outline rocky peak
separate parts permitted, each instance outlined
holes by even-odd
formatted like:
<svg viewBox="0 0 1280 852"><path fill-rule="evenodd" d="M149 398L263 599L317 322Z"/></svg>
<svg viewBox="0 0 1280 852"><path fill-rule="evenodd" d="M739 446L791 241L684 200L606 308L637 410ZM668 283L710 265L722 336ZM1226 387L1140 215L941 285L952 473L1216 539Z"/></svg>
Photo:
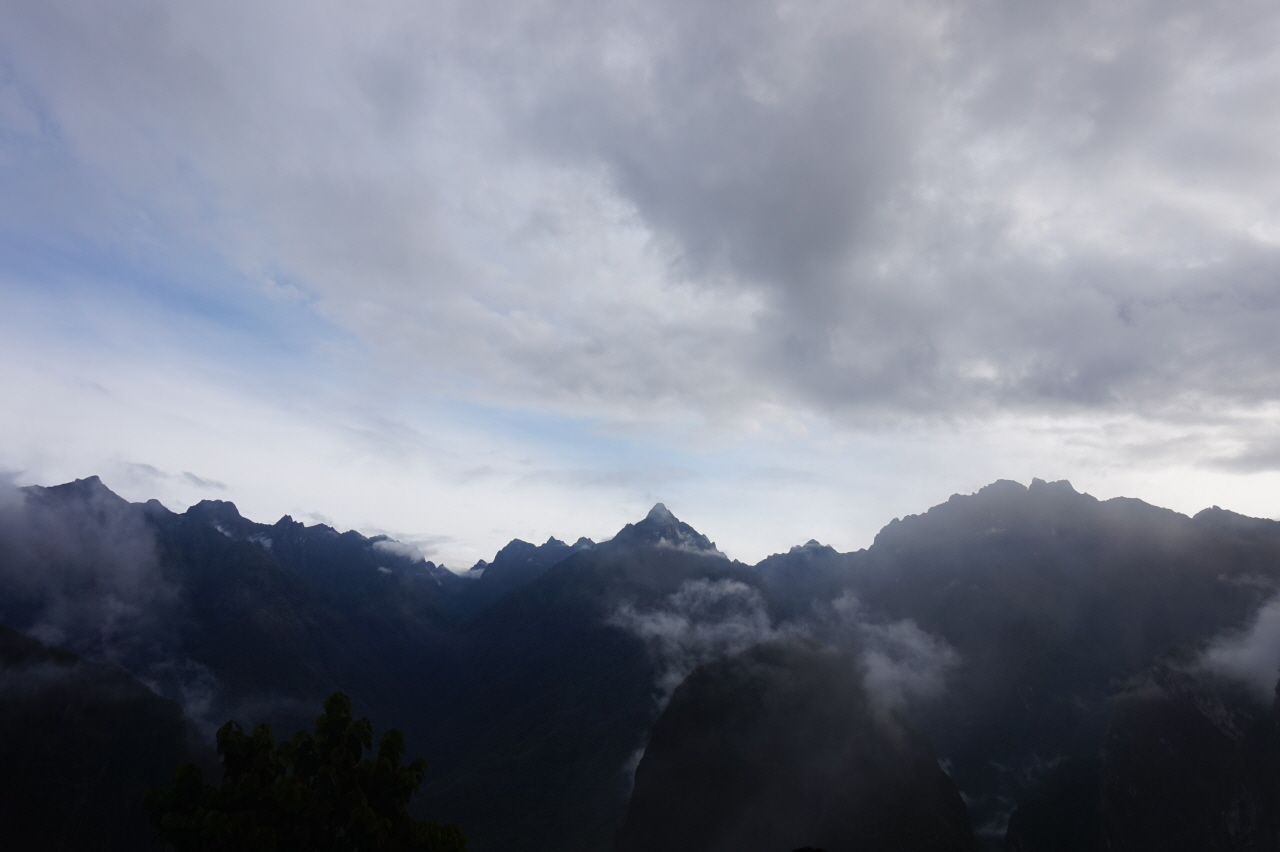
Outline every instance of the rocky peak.
<svg viewBox="0 0 1280 852"><path fill-rule="evenodd" d="M724 556L708 538L680 520L663 503L657 503L641 522L626 525L612 540L617 544L662 547L719 556Z"/></svg>
<svg viewBox="0 0 1280 852"><path fill-rule="evenodd" d="M203 500L188 509L186 513L190 517L210 522L235 522L243 520L234 502L217 500Z"/></svg>

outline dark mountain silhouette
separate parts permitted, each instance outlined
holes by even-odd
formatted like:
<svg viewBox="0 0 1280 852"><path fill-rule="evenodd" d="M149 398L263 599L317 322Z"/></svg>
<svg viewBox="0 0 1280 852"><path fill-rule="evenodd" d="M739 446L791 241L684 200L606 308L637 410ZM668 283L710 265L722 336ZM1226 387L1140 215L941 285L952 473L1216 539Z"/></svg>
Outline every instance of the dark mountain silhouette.
<svg viewBox="0 0 1280 852"><path fill-rule="evenodd" d="M693 579L731 580L759 586L759 579L745 566L726 559L701 535L659 508L609 541L575 552L538 578L509 594L469 623L462 632L455 688L437 715L436 730L449 732L429 749L439 770L428 783L424 814L445 814L462 824L478 848L548 850L609 848L630 789L628 759L641 746L658 711L654 686L657 665L644 641L610 621L622 605L653 606Z"/></svg>
<svg viewBox="0 0 1280 852"><path fill-rule="evenodd" d="M780 595L794 599L797 589L811 589L810 604L852 592L872 618L910 619L957 650L961 662L949 675L946 701L912 708L911 719L947 761L988 841L999 841L1009 809L1041 766L1095 749L1108 723L1107 701L1127 679L1138 676L1175 645L1200 643L1224 629L1240 626L1277 587L1280 572L1280 523L1246 518L1214 508L1191 518L1132 499L1099 500L1074 491L1069 484L1035 481L1029 488L1003 481L884 527L868 550L842 555L811 548L771 558L760 566L775 583L787 577L793 585Z"/></svg>
<svg viewBox="0 0 1280 852"><path fill-rule="evenodd" d="M348 691L372 712L396 721L417 697L415 688L445 653L454 621L436 565L409 558L355 532L339 533L325 525L307 527L286 516L272 526L255 524L240 517L233 504L206 501L179 515L156 513L152 523L166 575L180 591L183 618L182 649L185 657L207 667L230 694L295 699L308 709L333 691ZM236 715L233 704L222 715Z"/></svg>
<svg viewBox="0 0 1280 852"><path fill-rule="evenodd" d="M542 545L534 545L516 538L505 546L495 555L492 562L481 561L471 568L452 602L453 609L463 618L470 618L506 594L542 576L553 565L563 560L576 551L592 547L595 543L584 537L571 546L552 537Z"/></svg>
<svg viewBox="0 0 1280 852"><path fill-rule="evenodd" d="M1280 711L1275 704L1269 706L1245 685L1165 660L1116 699L1105 739L1097 752L1056 767L1019 805L1011 820L1005 848L1011 852L1048 852L1052 850L1131 850L1135 852L1162 850L1280 850Z"/></svg>
<svg viewBox="0 0 1280 852"><path fill-rule="evenodd" d="M771 852L809 846L831 849L874 849L886 852L974 850L973 836L963 801L926 741L897 718L878 713L867 696L857 658L805 639L791 638L758 645L740 654L697 668L678 689L656 725L636 773L635 789L616 848L620 852L662 849L671 852Z"/></svg>
<svg viewBox="0 0 1280 852"><path fill-rule="evenodd" d="M661 503L657 503L650 511L644 520L634 524L628 524L610 541L615 547L626 546L634 547L645 546L676 549L699 554L722 555L708 538L678 519Z"/></svg>
<svg viewBox="0 0 1280 852"><path fill-rule="evenodd" d="M184 717L176 703L161 698L118 667L84 661L68 650L50 647L0 625L0 838L5 849L21 852L49 850L137 850L154 848L150 823L141 805L146 790L168 781L178 763L193 761L210 766L217 765L211 749Z"/></svg>
<svg viewBox="0 0 1280 852"><path fill-rule="evenodd" d="M409 752L426 755L433 766L416 807L418 816L461 822L475 851L609 849L626 811L635 763L672 691L687 672L766 640L808 635L861 660L869 699L927 740L966 799L980 848L1000 848L1014 807L1010 840L1078 830L1095 838L1116 812L1141 825L1139 808L1091 792L1121 766L1110 743L1133 742L1130 779L1162 759L1116 732L1159 728L1164 718L1125 728L1132 686L1175 649L1191 660L1213 637L1244 627L1280 586L1280 524L1210 508L1192 518L1129 499L1099 501L1062 483L999 483L887 525L868 549L844 554L812 541L750 567L725 558L708 538L660 506L604 543L512 542L472 577L459 577L392 541L284 519L270 526L244 519L230 502L207 501L177 515L154 501L131 505L93 477L60 486L24 489L0 505L0 622L94 661L115 664L182 706L207 732L227 718L272 722L280 736L309 725L314 706L334 690L352 695L356 713L405 730Z"/></svg>

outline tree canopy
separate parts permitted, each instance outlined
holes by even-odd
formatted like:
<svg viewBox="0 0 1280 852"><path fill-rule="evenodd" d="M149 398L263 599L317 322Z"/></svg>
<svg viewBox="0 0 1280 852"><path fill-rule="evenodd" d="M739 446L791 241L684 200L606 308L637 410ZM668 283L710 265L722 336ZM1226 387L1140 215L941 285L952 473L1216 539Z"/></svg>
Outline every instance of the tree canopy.
<svg viewBox="0 0 1280 852"><path fill-rule="evenodd" d="M389 728L379 742L375 756L363 756L373 749L373 724L367 719L353 719L350 698L341 692L328 697L312 732L300 732L288 741L276 742L268 725L257 725L249 735L233 720L217 731L217 749L224 770L219 785L206 784L198 766L189 763L178 768L171 785L150 791L144 803L157 830L157 840L179 852L393 852L465 852L466 840L457 825L415 820L408 812L408 803L426 775L427 763L421 757L403 765L405 745L402 731Z"/></svg>

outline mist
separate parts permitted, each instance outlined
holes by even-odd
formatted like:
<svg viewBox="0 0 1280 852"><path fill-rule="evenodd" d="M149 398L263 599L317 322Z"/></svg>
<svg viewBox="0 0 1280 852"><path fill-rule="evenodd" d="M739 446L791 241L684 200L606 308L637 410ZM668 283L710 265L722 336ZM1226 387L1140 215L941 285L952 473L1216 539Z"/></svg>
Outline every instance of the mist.
<svg viewBox="0 0 1280 852"><path fill-rule="evenodd" d="M73 496L48 489L21 490L6 482L0 489L0 583L5 591L0 601L5 620L48 644L61 645L93 658L116 662L151 651L138 642L154 643L158 628L169 628L178 601L177 588L163 577L158 561L155 536L141 507L129 504L101 486L78 488Z"/></svg>
<svg viewBox="0 0 1280 852"><path fill-rule="evenodd" d="M1260 699L1269 702L1276 696L1277 682L1280 678L1280 597L1275 597L1264 604L1244 629L1228 631L1214 638L1197 661L1197 668L1243 681L1251 687Z"/></svg>
<svg viewBox="0 0 1280 852"><path fill-rule="evenodd" d="M912 701L937 699L945 693L947 673L959 663L960 655L944 640L921 629L913 620L886 621L869 614L853 592L846 592L830 603L818 602L806 617L776 622L761 591L737 580L688 580L658 607L644 611L625 603L612 615L608 623L630 632L646 642L658 665L654 687L659 709L665 707L676 688L698 666L739 653L756 644L793 636L815 638L853 654L873 706L883 714L905 709Z"/></svg>

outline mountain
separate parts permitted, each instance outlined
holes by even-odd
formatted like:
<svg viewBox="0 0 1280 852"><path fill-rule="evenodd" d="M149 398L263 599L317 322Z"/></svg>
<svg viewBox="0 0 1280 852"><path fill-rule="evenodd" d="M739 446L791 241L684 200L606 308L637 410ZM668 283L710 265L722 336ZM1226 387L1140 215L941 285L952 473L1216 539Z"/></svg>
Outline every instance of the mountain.
<svg viewBox="0 0 1280 852"><path fill-rule="evenodd" d="M699 554L724 556L708 538L677 518L661 503L657 503L642 521L624 526L611 541L614 546L667 548Z"/></svg>
<svg viewBox="0 0 1280 852"><path fill-rule="evenodd" d="M1241 627L1280 586L1280 522L1244 518L1215 508L1191 518L1132 499L1099 500L1073 490L1068 483L1033 481L1030 487L1003 481L885 526L867 550L845 555L811 548L769 558L762 566L781 596L794 600L798 590L810 590L809 607L850 595L866 619L891 623L907 620L955 651L957 663L946 672L946 701L916 703L909 712L912 723L933 743L968 799L984 843L999 844L1010 809L1043 766L1095 750L1108 725L1110 700L1124 682L1143 673L1162 655L1178 646L1196 647L1223 631Z"/></svg>
<svg viewBox="0 0 1280 852"><path fill-rule="evenodd" d="M772 852L806 847L932 852L971 852L975 845L964 803L927 742L897 717L877 711L865 687L859 659L809 640L792 637L756 645L742 653L698 667L680 686L656 725L636 773L635 790L615 849L621 852L661 849L673 852Z"/></svg>
<svg viewBox="0 0 1280 852"><path fill-rule="evenodd" d="M66 649L52 648L0 625L0 832L6 849L30 852L49 850L137 850L154 848L151 825L141 806L143 792L169 781L177 764L194 760L208 767L216 764L211 750L175 703L161 698L118 667L85 661Z"/></svg>
<svg viewBox="0 0 1280 852"><path fill-rule="evenodd" d="M55 487L25 489L21 502L0 515L0 622L65 646L83 655L119 664L183 705L210 730L230 716L246 714L296 728L306 726L319 701L337 689L357 696L358 709L399 724L412 716L424 678L444 664L457 618L449 610L450 583L463 584L458 577L375 539L318 525L307 527L286 516L270 526L243 519L232 503L206 500L177 515L156 502L129 504L94 477Z"/></svg>
<svg viewBox="0 0 1280 852"><path fill-rule="evenodd" d="M478 848L536 850L608 849L626 806L632 762L659 710L656 685L661 665L647 641L619 622L619 612L657 608L691 582L732 582L758 589L760 581L748 567L724 558L709 541L659 507L609 541L579 550L488 608L462 629L456 684L432 726L445 734L432 742L433 765L440 770L428 781L423 815L447 814L464 826Z"/></svg>
<svg viewBox="0 0 1280 852"><path fill-rule="evenodd" d="M534 545L516 538L498 551L492 562L481 561L471 568L452 602L453 609L464 619L470 618L508 593L542 576L550 567L578 551L594 547L594 542L583 536L572 546L551 537L542 545Z"/></svg>
<svg viewBox="0 0 1280 852"><path fill-rule="evenodd" d="M1191 669L1186 663L1165 659L1116 698L1104 741L1094 753L1056 767L1013 813L1005 847L1010 852L1040 852L1120 849L1141 852L1161 850L1280 850L1280 699L1267 703L1245 684Z"/></svg>
<svg viewBox="0 0 1280 852"><path fill-rule="evenodd" d="M1141 785L1176 776L1140 735L1166 724L1166 715L1133 691L1162 666L1190 678L1188 690L1161 693L1181 695L1260 677L1214 663L1214 648L1247 633L1253 669L1280 664L1264 606L1280 589L1280 524L1212 508L1190 517L1130 499L1099 501L1064 482L997 483L888 524L867 549L843 554L813 540L749 566L726 558L707 537L659 505L606 542L513 542L465 576L455 575L394 541L283 519L271 525L245 519L231 502L207 501L175 514L158 503L128 503L94 477L59 486L26 488L0 499L0 623L96 664L113 665L180 707L207 734L225 719L272 722L283 737L308 724L321 698L338 689L352 695L356 713L405 730L409 754L426 754L432 765L416 808L419 816L461 822L476 852L609 850L627 814L637 763L655 753L658 720L685 707L685 678L757 647L804 640L855 662L856 680L888 729L931 750L965 800L979 849L1011 843L1043 843L1045 837L1120 837L1121 825L1150 825L1135 802L1101 796L1116 777ZM1243 793L1208 807L1219 816L1258 800ZM1239 718L1258 711L1222 697Z"/></svg>

